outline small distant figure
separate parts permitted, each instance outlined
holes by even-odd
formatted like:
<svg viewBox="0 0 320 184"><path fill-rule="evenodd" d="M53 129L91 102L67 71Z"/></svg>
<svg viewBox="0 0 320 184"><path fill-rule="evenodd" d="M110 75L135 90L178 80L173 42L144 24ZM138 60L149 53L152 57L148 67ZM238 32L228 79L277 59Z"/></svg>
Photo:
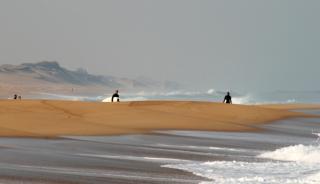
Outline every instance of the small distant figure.
<svg viewBox="0 0 320 184"><path fill-rule="evenodd" d="M117 98L117 102L120 102L119 92L117 89L113 95L112 94L111 102L114 102L114 98Z"/></svg>
<svg viewBox="0 0 320 184"><path fill-rule="evenodd" d="M18 99L21 100L23 98L20 96L18 96Z"/></svg>
<svg viewBox="0 0 320 184"><path fill-rule="evenodd" d="M224 98L223 103L232 104L232 97L230 96L230 92L227 92L227 94Z"/></svg>
<svg viewBox="0 0 320 184"><path fill-rule="evenodd" d="M18 96L19 95L15 94L14 95L13 99L16 100L17 100Z"/></svg>

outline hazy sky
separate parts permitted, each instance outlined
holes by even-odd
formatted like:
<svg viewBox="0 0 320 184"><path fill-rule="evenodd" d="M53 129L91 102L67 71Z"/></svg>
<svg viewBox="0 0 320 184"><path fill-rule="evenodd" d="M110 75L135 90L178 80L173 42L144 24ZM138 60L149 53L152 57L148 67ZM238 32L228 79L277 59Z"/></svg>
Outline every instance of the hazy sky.
<svg viewBox="0 0 320 184"><path fill-rule="evenodd" d="M35 62L44 60L59 61L61 65L73 69L80 67L85 68L92 73L131 77L140 76L146 76L161 80L171 80L180 82L191 88L207 89L209 88L247 91L289 89L294 90L320 90L320 22L320 0L314 0L0 0L0 64L10 63Z"/></svg>

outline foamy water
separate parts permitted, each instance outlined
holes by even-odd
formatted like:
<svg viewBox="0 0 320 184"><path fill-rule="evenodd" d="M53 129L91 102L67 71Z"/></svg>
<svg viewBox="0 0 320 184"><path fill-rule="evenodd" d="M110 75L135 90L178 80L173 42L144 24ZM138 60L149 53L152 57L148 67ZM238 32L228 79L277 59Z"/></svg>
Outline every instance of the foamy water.
<svg viewBox="0 0 320 184"><path fill-rule="evenodd" d="M142 157L126 155L106 155L88 154L78 154L76 155L90 157L105 158L112 159L129 160L142 161L146 161L160 163L181 163L190 162L189 160L177 159L172 158L154 157Z"/></svg>
<svg viewBox="0 0 320 184"><path fill-rule="evenodd" d="M187 171L199 176L201 176L213 180L208 182L204 182L201 184L236 184L240 183L247 184L279 184L283 183L290 184L316 184L320 183L320 145L295 145L293 146L284 147L273 151L263 153L256 156L257 159L249 162L239 161L219 161L197 162L182 164L171 164L163 165L163 167L178 169ZM263 160L259 159L263 157Z"/></svg>
<svg viewBox="0 0 320 184"><path fill-rule="evenodd" d="M226 143L230 140L240 143L232 144L227 147L221 147L217 146L207 148L221 155L225 159L210 160L202 162L200 161L194 161L190 163L163 164L162 167L171 168L186 171L208 179L209 181L202 182L201 184L320 184L320 144L319 139L320 135L317 130L320 124L318 119L299 119L297 120L285 120L278 123L264 126L269 132L259 133L241 133L219 132L180 131L167 131L166 134L217 140L224 140ZM273 149L267 146L277 147ZM307 121L314 122L308 124ZM317 114L318 112L312 112Z"/></svg>
<svg viewBox="0 0 320 184"><path fill-rule="evenodd" d="M320 146L318 145L304 145L300 144L298 145L297 145L281 148L274 151L264 153L258 156L258 157L262 158L266 158L275 160L288 161L300 162L311 163L320 163Z"/></svg>

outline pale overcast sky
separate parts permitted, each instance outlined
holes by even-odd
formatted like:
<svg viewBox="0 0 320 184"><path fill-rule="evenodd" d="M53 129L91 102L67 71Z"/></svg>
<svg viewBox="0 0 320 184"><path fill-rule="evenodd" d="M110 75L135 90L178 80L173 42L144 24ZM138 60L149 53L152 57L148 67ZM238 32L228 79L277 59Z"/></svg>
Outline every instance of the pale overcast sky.
<svg viewBox="0 0 320 184"><path fill-rule="evenodd" d="M140 76L145 76L160 80L171 80L180 82L191 88L209 89L208 88L248 91L285 89L292 90L319 90L320 68L320 0L314 0L0 0L0 64L16 64L26 62L35 62L44 60L57 61L63 66L73 69L80 67L85 68L91 73L131 77Z"/></svg>

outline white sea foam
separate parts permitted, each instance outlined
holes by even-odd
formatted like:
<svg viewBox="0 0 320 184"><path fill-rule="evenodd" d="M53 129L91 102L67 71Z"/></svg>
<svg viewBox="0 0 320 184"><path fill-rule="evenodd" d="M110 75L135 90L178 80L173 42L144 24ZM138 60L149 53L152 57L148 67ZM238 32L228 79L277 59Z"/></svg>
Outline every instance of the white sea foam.
<svg viewBox="0 0 320 184"><path fill-rule="evenodd" d="M297 145L281 148L274 151L264 153L258 156L258 157L262 158L266 158L275 160L288 161L304 162L313 163L320 163L320 146L318 145L311 145L305 146L307 145L298 144L300 145Z"/></svg>
<svg viewBox="0 0 320 184"><path fill-rule="evenodd" d="M210 89L206 92L209 94L214 94L216 91L214 89Z"/></svg>
<svg viewBox="0 0 320 184"><path fill-rule="evenodd" d="M316 132L312 132L312 134L317 136L320 137L320 133Z"/></svg>
<svg viewBox="0 0 320 184"><path fill-rule="evenodd" d="M245 149L238 149L223 147L209 147L210 150L220 150L225 151L240 152L245 152L249 150Z"/></svg>
<svg viewBox="0 0 320 184"><path fill-rule="evenodd" d="M128 97L126 98L120 98L121 103L122 102L137 101L144 101L148 99L144 97ZM102 102L111 102L111 97L108 97L104 99L103 98Z"/></svg>
<svg viewBox="0 0 320 184"><path fill-rule="evenodd" d="M178 159L170 158L166 158L150 157L143 157L143 159L151 161L162 162L175 162L179 163L184 162L190 162L187 160Z"/></svg>
<svg viewBox="0 0 320 184"><path fill-rule="evenodd" d="M282 183L291 184L317 184L320 182L319 177L320 167L315 164L306 164L294 162L247 162L225 161L215 161L213 162L203 162L205 163L196 162L188 164L178 164L164 165L163 167L178 169L187 171L199 176L205 177L213 181L208 182L202 182L208 184L237 184L241 183L246 184L278 184Z"/></svg>
<svg viewBox="0 0 320 184"><path fill-rule="evenodd" d="M232 98L232 103L235 104L249 104L253 103L251 101L251 97L248 95L245 96L235 97Z"/></svg>
<svg viewBox="0 0 320 184"><path fill-rule="evenodd" d="M199 176L205 177L213 181L201 183L204 184L279 184L320 184L320 149L319 145L296 145L282 148L261 154L256 157L271 160L269 161L262 160L258 162L225 161L201 162L197 162L177 164L173 164L163 165L163 167L178 169L187 171Z"/></svg>
<svg viewBox="0 0 320 184"><path fill-rule="evenodd" d="M160 163L184 163L189 162L188 160L178 159L173 158L155 157L140 157L136 156L122 155L112 155L90 154L78 154L76 155L90 157L102 158L111 159L128 160L142 161L146 161Z"/></svg>
<svg viewBox="0 0 320 184"><path fill-rule="evenodd" d="M221 151L238 152L251 152L256 150L242 149L237 149L225 147L217 147L209 146L211 147L206 146L202 146L186 145L177 145L161 144L156 144L161 147L174 148L188 149L195 150L217 150Z"/></svg>
<svg viewBox="0 0 320 184"><path fill-rule="evenodd" d="M318 132L314 132L312 129L312 134L316 136L317 136L316 142L319 142L320 140L320 133Z"/></svg>

